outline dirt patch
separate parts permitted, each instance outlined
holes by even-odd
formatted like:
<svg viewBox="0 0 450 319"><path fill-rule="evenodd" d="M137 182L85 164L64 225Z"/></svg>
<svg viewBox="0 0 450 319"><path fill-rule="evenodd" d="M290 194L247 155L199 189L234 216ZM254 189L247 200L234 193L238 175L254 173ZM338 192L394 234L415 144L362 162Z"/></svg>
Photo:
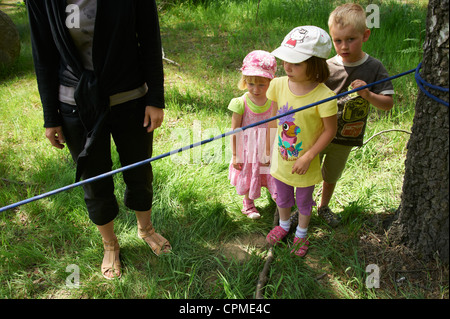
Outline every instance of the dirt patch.
<svg viewBox="0 0 450 319"><path fill-rule="evenodd" d="M265 236L258 234L247 234L234 239L232 241L225 243L222 247L222 252L224 256L228 259L235 259L240 262L244 261L248 259L252 253L259 253L266 247L266 243Z"/></svg>
<svg viewBox="0 0 450 319"><path fill-rule="evenodd" d="M360 236L358 255L361 260L365 260L366 265L372 264L377 266L379 270L380 280L380 289L385 290L388 295L394 298L407 298L415 296L421 296L427 299L449 299L449 293L448 289L449 279L449 269L448 265L442 264L438 259L426 262L418 259L413 251L403 245L391 245L380 220L375 225L375 229Z"/></svg>

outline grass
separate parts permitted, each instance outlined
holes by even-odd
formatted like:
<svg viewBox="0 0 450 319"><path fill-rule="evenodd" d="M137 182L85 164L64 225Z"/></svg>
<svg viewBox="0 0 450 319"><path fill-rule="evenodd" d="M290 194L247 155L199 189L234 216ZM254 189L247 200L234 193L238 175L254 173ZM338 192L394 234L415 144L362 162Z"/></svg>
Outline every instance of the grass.
<svg viewBox="0 0 450 319"><path fill-rule="evenodd" d="M103 250L98 232L87 216L81 188L77 188L0 213L0 297L9 299L28 298L90 298L215 299L254 298L256 284L267 254L265 236L272 226L275 206L266 191L256 202L263 217L256 221L248 220L240 212L242 201L227 180L229 153L228 140L219 140L153 163L155 178L155 196L152 220L155 226L173 244L173 253L157 259L137 236L136 217L120 203L125 190L120 174L115 176L116 194L120 204L120 212L116 222L116 232L119 237L124 274L121 280L105 281L99 272ZM320 299L353 299L448 298L448 269L439 263L425 264L418 260L404 247L392 247L384 236L382 221L396 210L400 202L408 133L389 132L376 137L363 147L353 151L332 203L332 209L341 214L344 223L338 229L329 229L314 213L309 229L312 244L308 256L303 259L290 258L288 246L276 247L263 297L273 299L309 298ZM260 1L240 1L224 0L220 1L159 1L162 39L166 57L180 64L165 63L166 89L166 113L164 125L155 133L155 156L227 131L231 125L231 113L226 109L230 99L243 93L236 89L242 58L253 49L274 50L289 30L300 24L314 24L327 29L326 19L335 4L325 1ZM67 149L60 151L51 147L43 135L42 114L32 65L29 35L24 9L11 6L7 11L18 26L22 41L21 57L14 65L0 70L0 207L73 183L74 167ZM421 44L424 38L426 7L421 1L383 1L380 5L380 28L374 30L364 50L381 60L392 74L415 68L421 59ZM389 113L372 112L366 134L366 139L378 132L391 129L409 130L412 124L417 88L411 75L395 80L395 108ZM381 288L367 288L365 283L369 263L380 266ZM76 265L80 271L80 287L71 289L66 284L68 265ZM118 155L114 153L114 167L119 168ZM397 281L401 273L407 280ZM319 185L315 196L320 199Z"/></svg>

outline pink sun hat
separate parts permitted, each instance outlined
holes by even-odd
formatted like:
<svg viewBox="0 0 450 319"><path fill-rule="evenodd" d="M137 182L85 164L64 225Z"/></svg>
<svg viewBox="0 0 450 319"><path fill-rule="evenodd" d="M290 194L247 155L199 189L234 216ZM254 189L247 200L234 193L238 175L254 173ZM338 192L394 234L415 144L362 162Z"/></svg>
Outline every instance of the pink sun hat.
<svg viewBox="0 0 450 319"><path fill-rule="evenodd" d="M259 76L271 79L275 78L275 74L277 69L277 65L275 57L268 52L261 50L256 50L251 52L245 57L243 61L243 65L241 69L243 75L250 76Z"/></svg>

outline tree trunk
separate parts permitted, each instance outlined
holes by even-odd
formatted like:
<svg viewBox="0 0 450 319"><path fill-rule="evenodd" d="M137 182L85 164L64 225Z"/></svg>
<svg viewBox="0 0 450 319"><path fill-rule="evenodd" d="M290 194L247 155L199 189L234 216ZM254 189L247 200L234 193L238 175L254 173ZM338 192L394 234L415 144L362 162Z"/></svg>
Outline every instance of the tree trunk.
<svg viewBox="0 0 450 319"><path fill-rule="evenodd" d="M388 231L389 240L394 244L403 244L416 252L418 257L427 260L437 257L443 262L448 264L449 256L449 108L435 101L419 90L411 136L407 146L408 150L405 163L405 172L401 202ZM421 73L422 77L426 82L439 86L449 88L449 0L430 0L428 6L427 25ZM444 101L448 101L448 93L426 88L429 92Z"/></svg>

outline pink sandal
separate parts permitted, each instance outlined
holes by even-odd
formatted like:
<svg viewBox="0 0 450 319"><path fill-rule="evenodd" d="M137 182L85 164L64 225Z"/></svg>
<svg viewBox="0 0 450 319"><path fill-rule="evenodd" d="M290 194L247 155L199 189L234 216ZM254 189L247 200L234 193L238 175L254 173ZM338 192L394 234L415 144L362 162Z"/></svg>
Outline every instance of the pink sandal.
<svg viewBox="0 0 450 319"><path fill-rule="evenodd" d="M261 217L258 211L254 205L254 201L253 200L244 198L243 203L243 209L241 210L243 214L248 215L246 216L252 219L258 219Z"/></svg>
<svg viewBox="0 0 450 319"><path fill-rule="evenodd" d="M293 247L295 247L291 250L291 254L293 254L300 257L304 257L306 254L310 243L304 238L295 237L294 240Z"/></svg>
<svg viewBox="0 0 450 319"><path fill-rule="evenodd" d="M285 230L280 226L276 226L270 231L266 238L267 242L272 245L275 245L279 243L288 233L289 232Z"/></svg>

